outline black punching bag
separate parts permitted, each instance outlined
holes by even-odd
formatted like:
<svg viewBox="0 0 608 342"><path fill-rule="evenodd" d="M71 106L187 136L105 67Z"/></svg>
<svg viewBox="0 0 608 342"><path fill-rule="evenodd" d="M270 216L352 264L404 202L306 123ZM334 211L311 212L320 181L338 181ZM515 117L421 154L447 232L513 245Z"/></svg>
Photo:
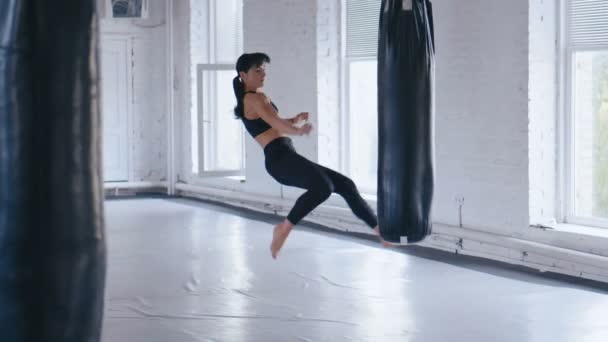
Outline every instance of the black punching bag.
<svg viewBox="0 0 608 342"><path fill-rule="evenodd" d="M431 3L427 0L382 0L379 29L378 62L378 136L379 140L378 167L378 212L381 235L389 242L407 243L419 242L431 233L431 211L434 182L434 39Z"/></svg>
<svg viewBox="0 0 608 342"><path fill-rule="evenodd" d="M99 342L102 321L106 262L105 239L103 224L103 196L100 169L100 118L97 99L97 20L94 0L1 0L0 5L0 341L15 342Z"/></svg>

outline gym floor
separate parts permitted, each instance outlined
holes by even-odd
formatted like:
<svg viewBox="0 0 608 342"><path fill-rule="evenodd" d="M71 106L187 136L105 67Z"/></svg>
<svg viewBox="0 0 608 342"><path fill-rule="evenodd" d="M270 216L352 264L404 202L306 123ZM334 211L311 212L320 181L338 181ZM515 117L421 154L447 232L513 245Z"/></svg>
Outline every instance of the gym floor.
<svg viewBox="0 0 608 342"><path fill-rule="evenodd" d="M372 237L358 237L303 224L293 231L276 261L271 258L269 248L273 224L279 220L271 216L192 200L155 198L106 200L105 207L108 241L108 271L103 342L301 341L410 341L421 342L466 341L608 342L608 286L556 275L538 273L524 268L414 246L385 249Z"/></svg>

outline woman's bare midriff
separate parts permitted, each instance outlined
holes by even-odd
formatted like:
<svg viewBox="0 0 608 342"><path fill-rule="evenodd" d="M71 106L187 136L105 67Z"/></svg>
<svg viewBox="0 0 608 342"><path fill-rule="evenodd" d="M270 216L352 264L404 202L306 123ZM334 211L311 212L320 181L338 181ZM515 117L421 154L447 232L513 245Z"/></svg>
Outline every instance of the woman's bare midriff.
<svg viewBox="0 0 608 342"><path fill-rule="evenodd" d="M271 127L270 129L256 136L254 139L261 145L262 149L269 143L277 138L281 137L285 137L286 135L281 133L277 130ZM249 113L249 115L245 114L245 118L249 120L255 120L261 118L254 113ZM248 103L247 98L245 98L244 107L246 108Z"/></svg>
<svg viewBox="0 0 608 342"><path fill-rule="evenodd" d="M255 139L261 146L263 148L269 143L277 138L281 137L285 137L286 135L279 132L278 130L272 128L256 136Z"/></svg>

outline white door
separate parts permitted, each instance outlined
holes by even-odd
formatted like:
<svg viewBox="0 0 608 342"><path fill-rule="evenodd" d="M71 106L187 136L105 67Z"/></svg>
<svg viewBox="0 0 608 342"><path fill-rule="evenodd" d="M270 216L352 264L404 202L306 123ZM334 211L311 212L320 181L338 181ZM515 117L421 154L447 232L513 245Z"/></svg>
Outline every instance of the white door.
<svg viewBox="0 0 608 342"><path fill-rule="evenodd" d="M129 96L128 53L129 42L127 38L102 38L100 47L101 65L101 109L103 126L103 171L104 181L128 181L128 119L130 95Z"/></svg>

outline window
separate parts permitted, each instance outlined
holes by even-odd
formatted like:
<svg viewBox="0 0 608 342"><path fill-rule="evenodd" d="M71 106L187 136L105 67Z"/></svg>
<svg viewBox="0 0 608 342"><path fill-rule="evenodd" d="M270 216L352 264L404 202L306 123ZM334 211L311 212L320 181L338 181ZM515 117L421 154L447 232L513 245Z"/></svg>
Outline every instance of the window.
<svg viewBox="0 0 608 342"><path fill-rule="evenodd" d="M566 153L566 220L570 222L608 227L608 0L564 0L564 31L565 70L564 74L565 86L565 130L567 146Z"/></svg>
<svg viewBox="0 0 608 342"><path fill-rule="evenodd" d="M148 13L148 0L104 0L105 7L103 7L105 13L109 13L108 18L146 18Z"/></svg>
<svg viewBox="0 0 608 342"><path fill-rule="evenodd" d="M375 194L377 187L377 152L378 148L377 125L377 52L380 0L345 0L344 6L345 46L343 58L343 117L342 161L342 170L351 177L364 193Z"/></svg>
<svg viewBox="0 0 608 342"><path fill-rule="evenodd" d="M234 117L233 110L235 103L232 80L235 75L234 64L242 51L242 0L209 0L192 4L200 7L198 14L203 16L192 25L201 25L205 27L192 27L192 33L198 41L201 52L193 52L193 62L196 66L193 88L193 108L191 116L192 128L191 134L192 140L191 159L192 173L202 176L244 176L244 133L241 122ZM197 49L197 44L192 44L192 49Z"/></svg>

